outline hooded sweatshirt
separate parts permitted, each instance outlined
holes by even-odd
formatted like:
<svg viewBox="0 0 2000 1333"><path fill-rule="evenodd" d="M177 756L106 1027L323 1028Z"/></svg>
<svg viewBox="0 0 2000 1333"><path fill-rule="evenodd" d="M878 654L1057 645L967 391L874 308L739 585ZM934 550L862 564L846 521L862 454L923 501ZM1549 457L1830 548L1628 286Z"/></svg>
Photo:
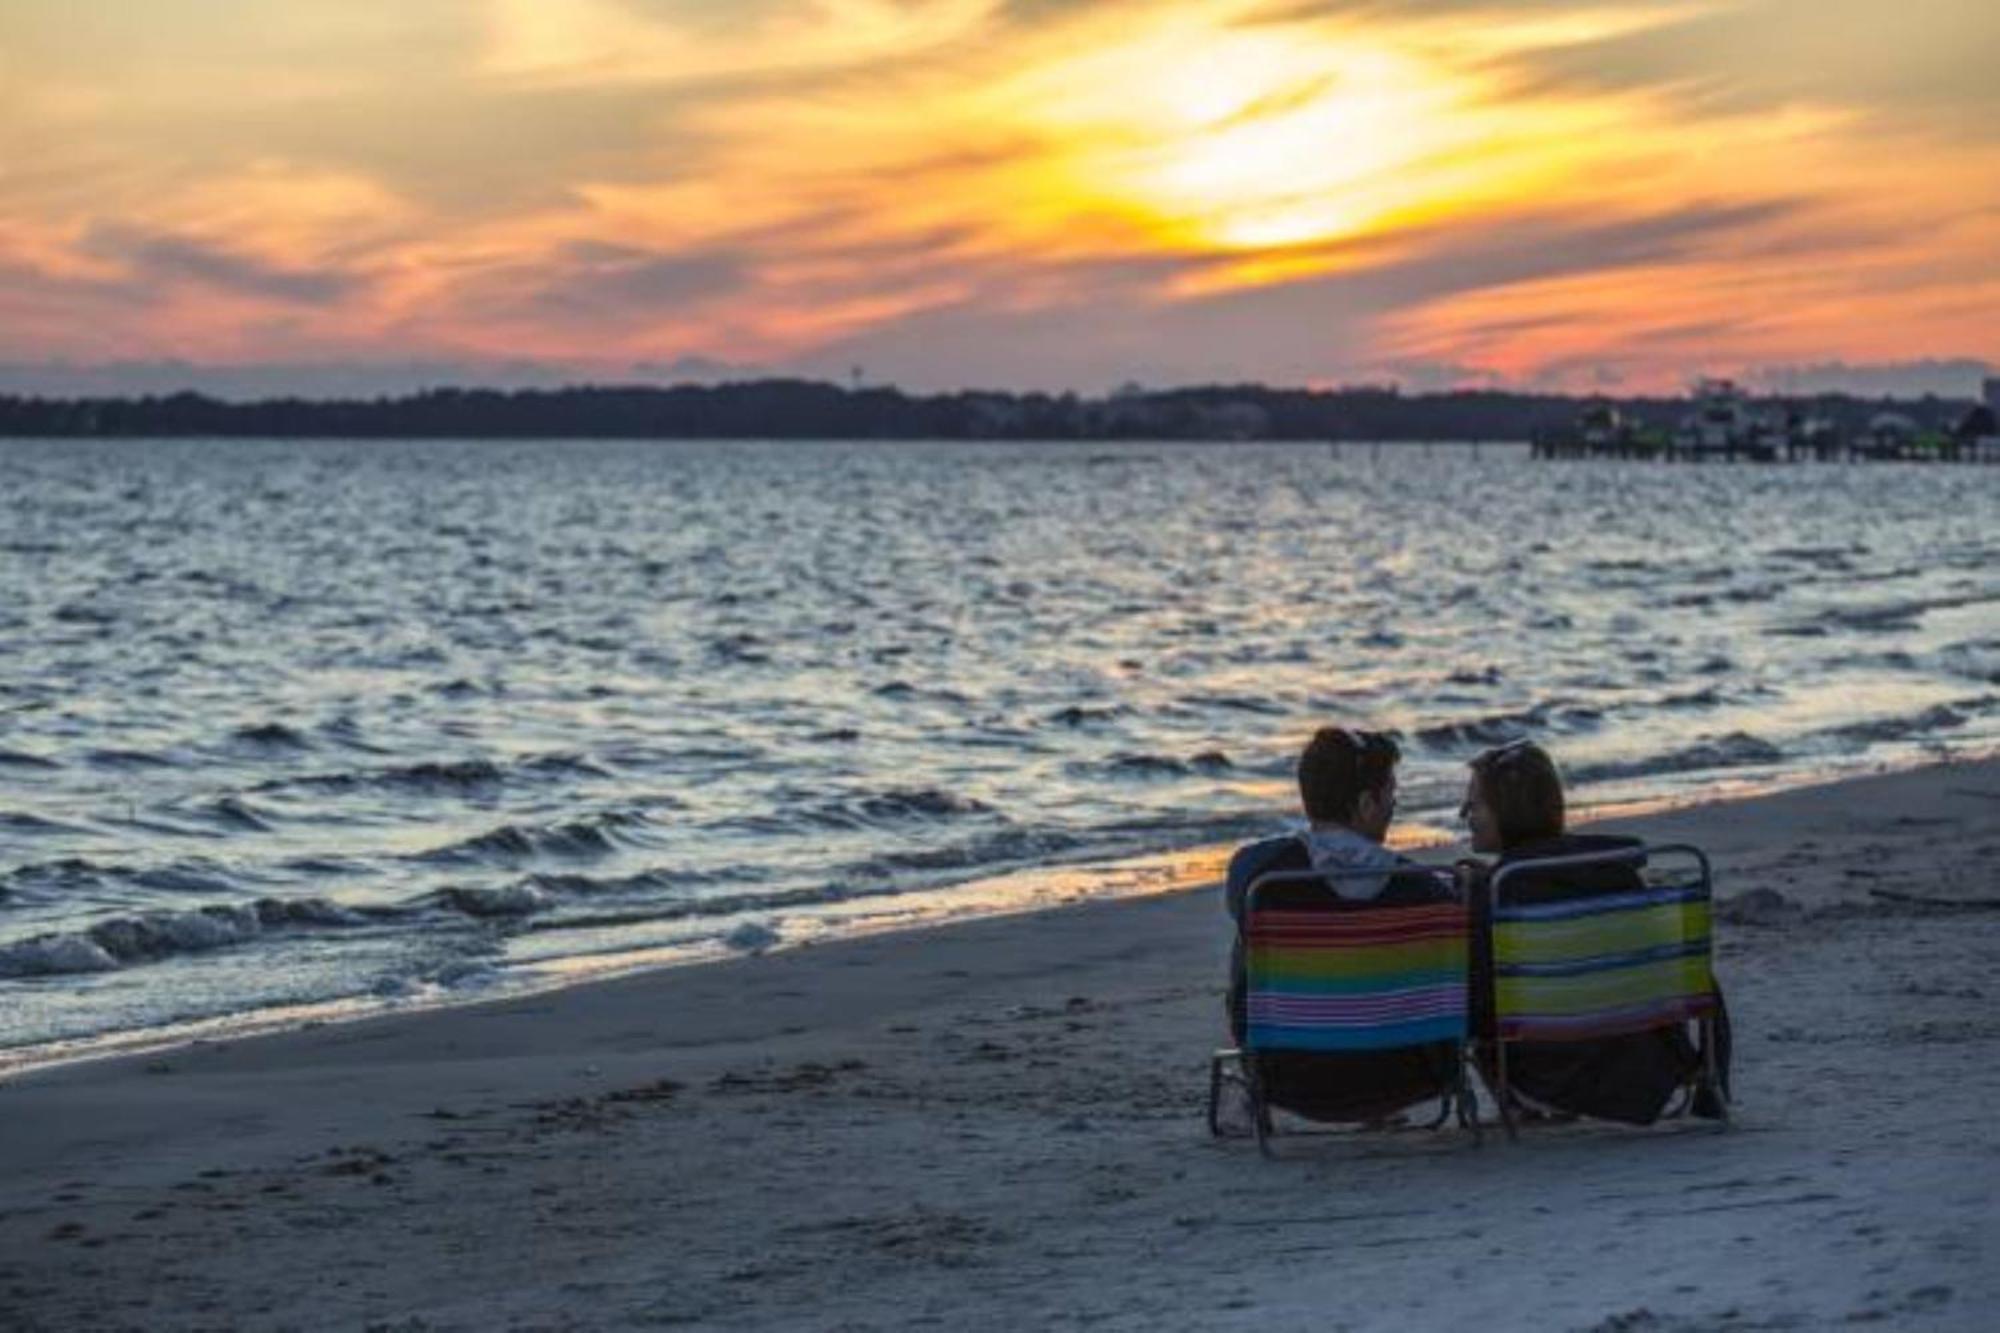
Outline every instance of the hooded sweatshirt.
<svg viewBox="0 0 2000 1333"><path fill-rule="evenodd" d="M1456 1045L1445 1042L1393 1050L1331 1053L1278 1051L1258 1055L1261 1084L1270 1104L1316 1119L1337 1121L1369 1119L1439 1095L1452 1085L1457 1065ZM1273 873L1314 871L1328 876L1337 896L1347 902L1403 905L1437 901L1442 896L1433 884L1420 878L1394 879L1392 872L1415 865L1375 842L1345 827L1330 826L1245 846L1232 859L1226 883L1226 902L1231 915L1240 920L1248 890L1257 879ZM1232 1035L1241 1043L1246 1021L1240 937L1232 948L1228 1009Z"/></svg>
<svg viewBox="0 0 2000 1333"><path fill-rule="evenodd" d="M1343 825L1327 825L1310 828L1299 834L1270 839L1242 847L1231 860L1226 881L1227 905L1232 917L1240 917L1244 898L1251 884L1266 874L1309 870L1325 875L1337 896L1350 901L1372 901L1381 894L1394 870L1413 864L1377 842Z"/></svg>

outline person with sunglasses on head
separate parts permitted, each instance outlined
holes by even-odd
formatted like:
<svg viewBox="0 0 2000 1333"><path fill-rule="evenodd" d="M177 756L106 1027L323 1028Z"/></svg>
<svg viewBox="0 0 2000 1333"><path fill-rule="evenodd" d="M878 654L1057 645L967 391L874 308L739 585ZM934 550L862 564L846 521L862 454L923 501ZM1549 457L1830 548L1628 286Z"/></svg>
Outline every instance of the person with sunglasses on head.
<svg viewBox="0 0 2000 1333"><path fill-rule="evenodd" d="M1497 857L1490 867L1475 860L1461 863L1474 913L1473 1022L1484 1060L1490 1062L1494 1030L1487 885L1490 875L1510 863L1630 849L1641 844L1636 838L1566 832L1564 790L1555 762L1546 750L1525 738L1481 753L1473 759L1461 817L1469 826L1473 851ZM1578 1115L1642 1124L1655 1121L1702 1057L1682 1027L1672 1027L1622 1036L1563 1043L1509 1043L1508 1080L1526 1110L1545 1114ZM1644 888L1637 865L1614 863L1517 873L1506 882L1510 903L1547 903ZM1727 1090L1729 1043L1726 1012L1718 1022L1718 1058L1723 1086ZM1713 1100L1699 1097L1691 1109L1696 1116L1720 1114Z"/></svg>
<svg viewBox="0 0 2000 1333"><path fill-rule="evenodd" d="M1432 875L1397 875L1418 866L1383 845L1396 808L1399 747L1387 733L1328 727L1318 730L1304 748L1297 765L1297 779L1307 826L1302 832L1253 843L1237 851L1228 868L1224 893L1229 914L1240 923L1250 888L1262 877L1280 873L1317 872L1330 892L1347 903L1410 906L1452 900L1452 891ZM1267 1052L1260 1059L1261 1078L1270 1104L1320 1120L1363 1120L1392 1113L1434 1093L1456 1057L1449 1044L1359 1053ZM1228 1014L1233 1040L1240 1046L1246 1034L1245 982L1240 934L1231 956Z"/></svg>

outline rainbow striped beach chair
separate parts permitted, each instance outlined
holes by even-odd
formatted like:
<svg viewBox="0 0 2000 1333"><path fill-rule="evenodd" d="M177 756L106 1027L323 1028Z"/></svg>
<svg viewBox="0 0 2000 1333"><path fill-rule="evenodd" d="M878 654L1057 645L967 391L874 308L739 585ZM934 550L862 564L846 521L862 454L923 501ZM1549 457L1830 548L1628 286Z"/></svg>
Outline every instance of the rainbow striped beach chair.
<svg viewBox="0 0 2000 1333"><path fill-rule="evenodd" d="M1324 1058L1323 1072L1334 1081L1368 1067L1365 1056L1415 1048L1435 1048L1439 1071L1415 1087L1405 1106L1437 1097L1441 1107L1434 1128L1456 1111L1461 1124L1479 1132L1465 1058L1468 1029L1468 918L1462 902L1444 901L1352 901L1338 897L1325 877L1310 871L1267 874L1249 887L1238 926L1243 983L1242 1046L1216 1052L1211 1064L1208 1115L1211 1133L1220 1135L1219 1108L1224 1079L1232 1073L1247 1091L1259 1150L1269 1156L1272 1125L1266 1075L1272 1056L1286 1060L1291 1071ZM1452 888L1450 873L1426 868L1403 868L1386 876L1425 889L1424 898Z"/></svg>
<svg viewBox="0 0 2000 1333"><path fill-rule="evenodd" d="M1520 1042L1555 1043L1620 1036L1688 1023L1698 1024L1702 1058L1685 1088L1684 1108L1704 1086L1713 1091L1726 1122L1726 1099L1716 1065L1718 993L1712 970L1712 875L1707 857L1698 848L1677 844L1527 860L1504 865L1490 880L1488 898L1494 989L1493 1090L1510 1138L1517 1134L1507 1074L1507 1046ZM1542 902L1509 902L1508 889L1527 877L1610 866L1630 866L1632 888ZM1661 861L1679 861L1679 873L1661 870Z"/></svg>

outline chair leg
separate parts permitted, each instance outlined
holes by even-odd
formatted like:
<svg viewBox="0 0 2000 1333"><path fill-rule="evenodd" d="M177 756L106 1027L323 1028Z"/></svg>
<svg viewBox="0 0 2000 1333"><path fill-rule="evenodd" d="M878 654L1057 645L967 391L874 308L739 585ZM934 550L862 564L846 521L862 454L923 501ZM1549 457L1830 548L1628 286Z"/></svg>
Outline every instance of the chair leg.
<svg viewBox="0 0 2000 1333"><path fill-rule="evenodd" d="M1211 1137L1221 1137L1222 1133L1219 1115L1224 1063L1233 1053L1219 1051L1212 1055L1207 1108L1207 1123Z"/></svg>
<svg viewBox="0 0 2000 1333"><path fill-rule="evenodd" d="M1245 1084L1251 1107L1253 1129L1260 1155L1268 1159L1274 1156L1270 1141L1274 1134L1274 1128L1254 1059L1246 1056L1241 1061Z"/></svg>
<svg viewBox="0 0 2000 1333"><path fill-rule="evenodd" d="M1507 1137L1510 1142L1518 1142L1518 1131L1508 1082L1505 1040L1495 1039L1494 1048L1497 1086L1495 1096Z"/></svg>
<svg viewBox="0 0 2000 1333"><path fill-rule="evenodd" d="M1473 1135L1475 1147L1483 1147L1483 1132L1479 1118L1477 1104L1466 1059L1460 1058L1454 1099L1460 1128L1470 1129Z"/></svg>
<svg viewBox="0 0 2000 1333"><path fill-rule="evenodd" d="M1717 1121L1719 1129L1726 1129L1730 1121L1729 1098L1722 1086L1719 1071L1716 1022L1714 1016L1702 1019L1702 1041L1704 1056L1701 1078L1703 1084L1713 1095L1718 1114Z"/></svg>

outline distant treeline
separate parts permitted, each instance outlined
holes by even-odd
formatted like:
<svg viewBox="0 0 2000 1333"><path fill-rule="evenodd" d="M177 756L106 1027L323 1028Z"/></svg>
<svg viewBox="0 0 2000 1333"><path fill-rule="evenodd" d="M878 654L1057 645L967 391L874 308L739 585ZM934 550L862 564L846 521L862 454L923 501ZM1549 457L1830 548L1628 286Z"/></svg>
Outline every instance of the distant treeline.
<svg viewBox="0 0 2000 1333"><path fill-rule="evenodd" d="M0 436L112 436L403 438L1159 439L1362 441L1520 440L1570 422L1587 402L1610 402L1639 423L1669 428L1690 408L1685 399L1576 397L1480 390L1405 395L1394 388L1285 389L1251 385L1121 392L1097 399L1073 394L966 392L914 396L892 388L845 388L827 383L776 379L705 386L599 387L510 391L439 389L393 399L229 402L190 392L161 397L69 399L0 396ZM1924 424L1945 423L1972 404L1970 399L1893 400L1817 395L1780 400L1851 434L1887 408L1904 412Z"/></svg>

